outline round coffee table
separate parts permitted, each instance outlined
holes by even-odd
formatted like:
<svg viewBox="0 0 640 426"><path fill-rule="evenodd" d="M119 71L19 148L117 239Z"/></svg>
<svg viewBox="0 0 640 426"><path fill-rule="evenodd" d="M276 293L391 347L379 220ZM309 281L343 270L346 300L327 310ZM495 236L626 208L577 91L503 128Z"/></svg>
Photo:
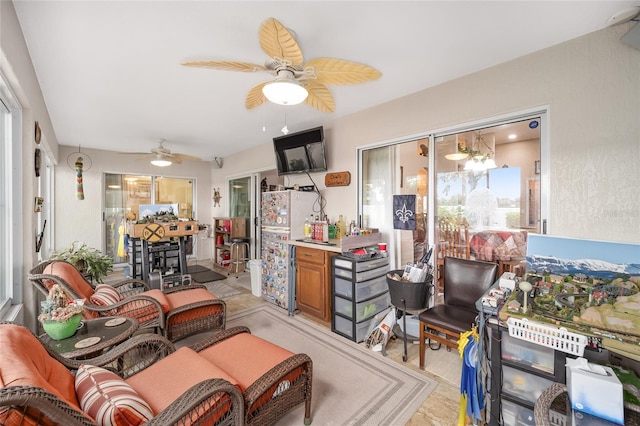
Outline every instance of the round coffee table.
<svg viewBox="0 0 640 426"><path fill-rule="evenodd" d="M139 324L138 320L134 318L124 317L102 317L97 319L83 320L74 335L68 338L60 340L53 340L46 333L38 337L40 341L64 357L74 359L85 359L94 357L100 355L104 350L124 341L130 337L137 331Z"/></svg>

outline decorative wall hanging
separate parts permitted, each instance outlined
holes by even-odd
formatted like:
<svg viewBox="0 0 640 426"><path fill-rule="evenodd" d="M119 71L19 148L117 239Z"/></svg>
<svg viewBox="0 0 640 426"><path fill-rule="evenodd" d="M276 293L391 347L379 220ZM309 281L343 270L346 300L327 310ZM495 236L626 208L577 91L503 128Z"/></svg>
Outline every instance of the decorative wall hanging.
<svg viewBox="0 0 640 426"><path fill-rule="evenodd" d="M83 173L89 170L92 166L92 161L88 154L81 152L79 145L77 152L73 152L68 155L67 159L67 163L70 168L75 171L76 175L76 198L79 200L84 200L83 179Z"/></svg>
<svg viewBox="0 0 640 426"><path fill-rule="evenodd" d="M351 175L349 171L328 173L325 176L325 187L348 186L350 183Z"/></svg>
<svg viewBox="0 0 640 426"><path fill-rule="evenodd" d="M44 199L41 197L35 197L34 204L34 212L40 212L42 211L42 207L44 203Z"/></svg>
<svg viewBox="0 0 640 426"><path fill-rule="evenodd" d="M407 230L416 230L416 225L415 216L416 196L414 195L393 195L393 221L394 229Z"/></svg>
<svg viewBox="0 0 640 426"><path fill-rule="evenodd" d="M40 176L41 158L41 152L40 148L36 148L34 154L34 166L35 176L38 177Z"/></svg>
<svg viewBox="0 0 640 426"><path fill-rule="evenodd" d="M35 124L34 135L34 139L36 144L40 144L41 140L41 130L38 122L36 120Z"/></svg>
<svg viewBox="0 0 640 426"><path fill-rule="evenodd" d="M221 198L220 189L218 188L214 188L214 193L213 197L214 203L214 207L218 206L219 208L220 204L220 201L222 197Z"/></svg>

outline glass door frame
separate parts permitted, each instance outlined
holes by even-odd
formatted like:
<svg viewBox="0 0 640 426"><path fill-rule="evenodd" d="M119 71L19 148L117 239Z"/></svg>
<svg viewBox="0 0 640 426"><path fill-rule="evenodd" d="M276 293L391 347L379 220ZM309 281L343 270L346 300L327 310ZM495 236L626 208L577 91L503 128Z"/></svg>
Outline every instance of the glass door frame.
<svg viewBox="0 0 640 426"><path fill-rule="evenodd" d="M540 234L550 234L550 224L548 220L550 215L550 180L549 171L550 149L548 106L544 106L491 118L457 125L395 139L380 143L356 148L358 185L357 190L357 214L359 218L363 218L364 199L363 166L363 152L369 150L386 146L392 146L420 139L429 139L429 152L434 153L436 149L436 138L442 136L470 131L533 118L537 118L540 122ZM436 184L435 155L428 155L428 183L429 187L428 196L427 235L430 242L435 241L436 227L434 211L436 203L436 194L433 190ZM397 236L393 233L389 243L389 251L396 254ZM397 258L399 258L399 254L391 257L391 269L398 268Z"/></svg>

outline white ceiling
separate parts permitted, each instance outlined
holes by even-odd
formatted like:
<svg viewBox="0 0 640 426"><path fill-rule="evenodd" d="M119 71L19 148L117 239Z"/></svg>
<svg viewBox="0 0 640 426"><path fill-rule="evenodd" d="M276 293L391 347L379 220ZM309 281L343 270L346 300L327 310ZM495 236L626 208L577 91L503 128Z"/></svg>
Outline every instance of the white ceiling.
<svg viewBox="0 0 640 426"><path fill-rule="evenodd" d="M607 19L622 10L640 5L639 1L188 1L48 1L15 0L15 6L59 143L63 145L131 152L147 151L156 146L158 139L166 139L166 148L210 160L238 152L278 137L285 120L291 131L303 130L585 34L605 27ZM245 73L183 67L180 62L192 60L230 60L263 63L266 58L258 43L258 27L266 17L275 17L294 33L307 60L317 57L332 57L364 63L383 72L380 80L352 86L330 86L336 102L335 113L323 113L304 105L286 107L270 104L246 111L243 101L250 88L271 76L265 73Z"/></svg>

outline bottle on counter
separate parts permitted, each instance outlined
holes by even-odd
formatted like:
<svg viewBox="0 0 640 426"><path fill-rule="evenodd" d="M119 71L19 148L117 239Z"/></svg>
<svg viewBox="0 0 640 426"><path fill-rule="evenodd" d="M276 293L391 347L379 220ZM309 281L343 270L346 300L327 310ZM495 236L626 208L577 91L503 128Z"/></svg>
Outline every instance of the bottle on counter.
<svg viewBox="0 0 640 426"><path fill-rule="evenodd" d="M343 215L339 215L339 218L337 224L337 238L342 238L346 236L346 226Z"/></svg>
<svg viewBox="0 0 640 426"><path fill-rule="evenodd" d="M350 222L349 231L349 236L354 236L355 234L356 227L355 222L355 220L353 220Z"/></svg>
<svg viewBox="0 0 640 426"><path fill-rule="evenodd" d="M304 227L304 239L308 240L311 239L312 236L311 223L309 219L310 218L305 218Z"/></svg>
<svg viewBox="0 0 640 426"><path fill-rule="evenodd" d="M322 236L321 241L326 242L330 241L329 240L329 227L328 218L325 216L324 220L322 222Z"/></svg>

